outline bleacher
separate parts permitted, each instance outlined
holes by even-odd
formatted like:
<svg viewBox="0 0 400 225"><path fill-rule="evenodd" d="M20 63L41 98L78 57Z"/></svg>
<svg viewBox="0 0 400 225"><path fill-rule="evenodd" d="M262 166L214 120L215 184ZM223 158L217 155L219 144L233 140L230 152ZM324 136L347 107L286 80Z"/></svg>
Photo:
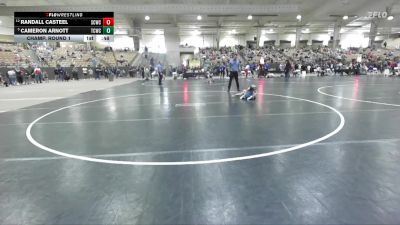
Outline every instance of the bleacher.
<svg viewBox="0 0 400 225"><path fill-rule="evenodd" d="M10 52L0 51L0 66L11 66L16 64L15 55L13 52Z"/></svg>
<svg viewBox="0 0 400 225"><path fill-rule="evenodd" d="M37 63L37 61L31 58L28 52L31 50L25 49L20 45L12 44L8 44L2 43L4 44L0 44L0 66L5 66L9 67L20 66L25 67L33 63Z"/></svg>
<svg viewBox="0 0 400 225"><path fill-rule="evenodd" d="M204 48L199 50L198 57L201 59L205 59L209 60L211 64L217 64L223 62L225 62L230 59L231 55L234 53L238 53L238 50L234 47L223 47L219 49L213 48Z"/></svg>
<svg viewBox="0 0 400 225"><path fill-rule="evenodd" d="M133 63L134 59L135 60L137 56L138 58L138 53L136 52L126 51L118 51L114 52L117 62L118 65L121 66L127 66Z"/></svg>
<svg viewBox="0 0 400 225"><path fill-rule="evenodd" d="M46 48L40 47L36 49L36 53L38 57L42 59L47 66L54 67L58 64L64 67L68 67L72 65L79 67L85 67L91 64L92 54L84 45L76 45L71 47L62 47L54 49L50 48Z"/></svg>
<svg viewBox="0 0 400 225"><path fill-rule="evenodd" d="M101 51L97 51L95 55L96 55L96 58L100 60L101 63L106 65L109 66L117 66L117 61L115 57L113 52L109 51L107 52Z"/></svg>
<svg viewBox="0 0 400 225"><path fill-rule="evenodd" d="M326 47L312 48L287 48L261 47L253 49L244 47L237 47L207 48L200 49L195 58L201 61L207 60L207 64L212 66L227 62L233 53L239 53L239 58L244 66L248 64L258 64L262 56L264 59L265 63L270 63L272 59L274 66L270 69L277 68L288 59L292 62L316 67L330 65L331 63L338 64L340 63L348 67L361 56L364 64L372 64L376 67L384 61L396 61L400 51L382 49L360 48L354 48L346 50L335 50ZM90 51L85 44L78 44L56 48L41 46L29 46L21 44L3 43L0 46L0 66L5 67L13 67L17 66L26 67L30 65L34 65L54 67L58 64L64 67L69 67L73 65L77 67L84 67L91 66L93 57L96 57L98 64L106 66L148 66L151 57L156 65L160 61L165 65L167 65L165 54L161 54L149 53L147 61L143 55L132 51L102 51L104 50Z"/></svg>

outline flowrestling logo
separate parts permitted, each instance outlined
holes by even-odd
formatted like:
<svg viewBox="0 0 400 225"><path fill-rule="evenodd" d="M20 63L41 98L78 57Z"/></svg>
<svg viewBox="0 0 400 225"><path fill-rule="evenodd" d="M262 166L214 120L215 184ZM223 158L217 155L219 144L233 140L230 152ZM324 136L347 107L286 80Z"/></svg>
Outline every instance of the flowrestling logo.
<svg viewBox="0 0 400 225"><path fill-rule="evenodd" d="M376 11L371 11L373 12L368 12L368 17L373 18L386 18L388 17L388 13L386 11L382 12Z"/></svg>

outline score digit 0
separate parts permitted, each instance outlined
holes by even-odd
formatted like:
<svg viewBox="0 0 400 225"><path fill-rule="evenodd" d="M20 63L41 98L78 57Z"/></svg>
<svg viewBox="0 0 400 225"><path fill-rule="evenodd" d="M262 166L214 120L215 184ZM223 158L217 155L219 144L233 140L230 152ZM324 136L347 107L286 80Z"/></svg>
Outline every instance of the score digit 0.
<svg viewBox="0 0 400 225"><path fill-rule="evenodd" d="M113 26L114 24L114 19L112 18L103 18L103 26Z"/></svg>
<svg viewBox="0 0 400 225"><path fill-rule="evenodd" d="M111 27L103 26L102 34L109 35L113 35L114 33L114 27Z"/></svg>

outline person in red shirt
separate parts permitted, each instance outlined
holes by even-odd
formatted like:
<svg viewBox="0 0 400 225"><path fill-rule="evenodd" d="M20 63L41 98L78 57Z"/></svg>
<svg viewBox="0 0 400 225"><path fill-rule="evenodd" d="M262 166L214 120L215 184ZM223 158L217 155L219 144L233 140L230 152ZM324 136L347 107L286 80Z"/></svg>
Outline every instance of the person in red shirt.
<svg viewBox="0 0 400 225"><path fill-rule="evenodd" d="M395 67L397 67L397 63L394 61L392 61L390 65L391 71L392 69L393 76L395 76Z"/></svg>
<svg viewBox="0 0 400 225"><path fill-rule="evenodd" d="M38 82L42 83L42 72L40 68L38 67L37 66L34 70L35 79L36 83L40 83Z"/></svg>

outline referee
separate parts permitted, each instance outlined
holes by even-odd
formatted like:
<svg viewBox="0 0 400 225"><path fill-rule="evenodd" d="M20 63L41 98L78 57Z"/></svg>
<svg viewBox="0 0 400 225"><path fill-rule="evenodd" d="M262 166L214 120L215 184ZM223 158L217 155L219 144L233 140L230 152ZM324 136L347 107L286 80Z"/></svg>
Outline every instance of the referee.
<svg viewBox="0 0 400 225"><path fill-rule="evenodd" d="M161 64L160 60L158 64L156 67L158 74L159 81L159 85L162 85L163 73L164 68L163 64Z"/></svg>
<svg viewBox="0 0 400 225"><path fill-rule="evenodd" d="M228 92L230 92L231 84L234 77L236 83L237 89L237 91L240 91L238 77L240 70L240 62L237 57L237 54L235 54L234 58L230 60L229 64L230 72L230 77L228 87Z"/></svg>

